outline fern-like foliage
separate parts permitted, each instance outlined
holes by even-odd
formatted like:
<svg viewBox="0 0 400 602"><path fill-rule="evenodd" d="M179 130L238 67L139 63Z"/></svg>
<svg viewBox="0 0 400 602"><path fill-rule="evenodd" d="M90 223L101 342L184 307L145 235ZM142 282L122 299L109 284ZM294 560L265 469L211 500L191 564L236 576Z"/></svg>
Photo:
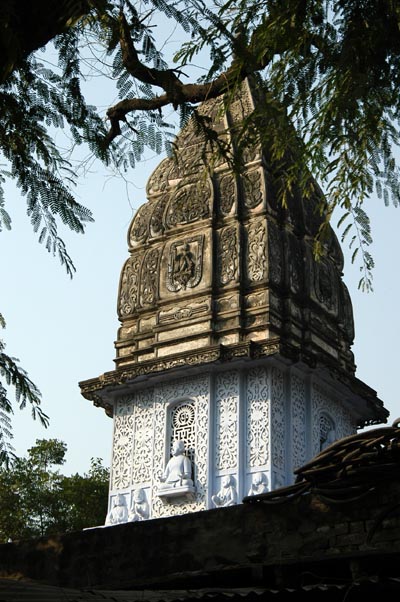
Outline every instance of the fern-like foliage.
<svg viewBox="0 0 400 602"><path fill-rule="evenodd" d="M13 436L12 431L12 426L10 417L13 412L13 401L10 399L9 388L11 388L15 402L19 409L24 409L29 403L33 419L37 419L41 422L43 426L47 427L49 421L47 416L40 407L41 401L41 394L39 390L23 368L18 365L18 360L6 354L4 341L0 339L0 466L10 464L14 457L14 451L11 442ZM0 327L5 328L5 320L0 313Z"/></svg>

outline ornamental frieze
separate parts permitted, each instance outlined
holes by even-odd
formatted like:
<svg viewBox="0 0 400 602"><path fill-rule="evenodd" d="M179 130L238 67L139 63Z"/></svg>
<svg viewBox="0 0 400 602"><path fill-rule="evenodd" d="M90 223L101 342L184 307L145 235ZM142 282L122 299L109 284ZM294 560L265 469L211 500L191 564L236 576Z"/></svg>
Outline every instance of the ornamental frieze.
<svg viewBox="0 0 400 602"><path fill-rule="evenodd" d="M204 235L198 235L173 242L170 247L168 259L166 282L167 289L172 292L176 292L196 287L201 280L203 267L203 257Z"/></svg>
<svg viewBox="0 0 400 602"><path fill-rule="evenodd" d="M158 319L159 324L163 324L177 322L191 319L192 318L205 313L210 310L210 304L208 298L204 298L196 302L194 302L189 305L178 305L166 308L160 311Z"/></svg>
<svg viewBox="0 0 400 602"><path fill-rule="evenodd" d="M126 262L123 269L121 278L118 305L118 312L120 317L122 318L134 313L138 304L138 287L140 264L140 259L139 255L132 255Z"/></svg>

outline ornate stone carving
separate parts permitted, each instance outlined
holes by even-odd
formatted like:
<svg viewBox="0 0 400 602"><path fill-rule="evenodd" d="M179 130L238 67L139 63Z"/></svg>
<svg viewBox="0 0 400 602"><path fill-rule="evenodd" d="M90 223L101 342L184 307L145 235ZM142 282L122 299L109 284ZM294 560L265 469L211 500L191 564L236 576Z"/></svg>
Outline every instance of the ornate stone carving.
<svg viewBox="0 0 400 602"><path fill-rule="evenodd" d="M219 258L218 256L219 270L220 284L225 285L237 279L238 273L238 246L236 226L230 226L232 227L227 227L221 230L219 241Z"/></svg>
<svg viewBox="0 0 400 602"><path fill-rule="evenodd" d="M202 276L203 255L204 235L200 235L173 242L170 247L167 272L167 279L166 283L168 290L175 292L189 288L193 288L199 284Z"/></svg>
<svg viewBox="0 0 400 602"><path fill-rule="evenodd" d="M257 472L252 475L252 481L250 489L248 493L249 496L257 495L262 494L268 492L268 479L266 474L262 472Z"/></svg>
<svg viewBox="0 0 400 602"><path fill-rule="evenodd" d="M192 478L192 465L190 460L185 454L185 445L183 440L177 440L173 442L172 452L172 456L169 460L159 484L158 493L158 497L164 497L171 498L194 493L195 491Z"/></svg>
<svg viewBox="0 0 400 602"><path fill-rule="evenodd" d="M336 434L335 424L332 418L327 414L323 412L320 416L320 451L324 450L324 449L330 445L337 439Z"/></svg>
<svg viewBox="0 0 400 602"><path fill-rule="evenodd" d="M153 306L158 299L158 269L160 254L160 250L156 248L151 248L146 254L143 260L141 272L140 291L140 303L142 307L147 306Z"/></svg>
<svg viewBox="0 0 400 602"><path fill-rule="evenodd" d="M165 309L160 311L159 318L159 323L162 324L166 323L183 321L188 320L198 315L206 313L209 309L209 303L208 299L202 299L189 305L169 307Z"/></svg>
<svg viewBox="0 0 400 602"><path fill-rule="evenodd" d="M238 410L239 388L239 379L237 371L230 371L219 374L216 379L216 438L215 465L218 470L225 470L237 467L238 440Z"/></svg>
<svg viewBox="0 0 400 602"><path fill-rule="evenodd" d="M222 215L229 215L235 202L236 196L236 182L234 177L230 172L221 176L217 184L218 188L219 198L219 209Z"/></svg>
<svg viewBox="0 0 400 602"><path fill-rule="evenodd" d="M120 286L118 309L119 315L121 318L134 313L138 304L138 288L140 264L140 260L139 255L132 255L126 262L123 269Z"/></svg>
<svg viewBox="0 0 400 602"><path fill-rule="evenodd" d="M112 501L112 505L111 509L106 518L105 525L107 526L111 526L119 524L126 523L128 519L128 509L126 501L125 496L121 494L117 494Z"/></svg>
<svg viewBox="0 0 400 602"><path fill-rule="evenodd" d="M247 438L246 447L246 465L251 468L262 467L266 465L269 459L269 439L270 417L270 393L269 388L268 373L266 368L259 367L249 370L247 377L247 384L246 388L247 394L247 418L246 434Z"/></svg>
<svg viewBox="0 0 400 602"><path fill-rule="evenodd" d="M167 174L167 169L170 162L170 158L165 158L159 165L152 174L149 179L147 183L146 190L148 196L159 193L165 191L168 185Z"/></svg>
<svg viewBox="0 0 400 602"><path fill-rule="evenodd" d="M162 234L164 230L164 222L163 218L166 206L168 202L168 195L164 194L158 201L153 204L154 208L151 215L150 224L150 234L153 236L157 236Z"/></svg>
<svg viewBox="0 0 400 602"><path fill-rule="evenodd" d="M306 452L306 410L305 387L304 380L295 374L292 374L291 383L292 420L292 455L293 469L302 466L307 461Z"/></svg>
<svg viewBox="0 0 400 602"><path fill-rule="evenodd" d="M149 507L144 489L140 488L133 491L132 496L132 501L131 506L128 517L128 522L135 522L149 519Z"/></svg>
<svg viewBox="0 0 400 602"><path fill-rule="evenodd" d="M145 240L148 236L149 221L153 207L150 201L142 205L138 210L131 224L129 232L129 245L133 246Z"/></svg>
<svg viewBox="0 0 400 602"><path fill-rule="evenodd" d="M329 310L335 309L336 303L336 287L333 280L334 276L333 266L328 266L324 260L320 260L319 262L315 262L314 266L315 280L315 291L318 301Z"/></svg>
<svg viewBox="0 0 400 602"><path fill-rule="evenodd" d="M202 183L189 183L183 184L176 190L175 195L170 199L166 218L168 227L172 228L179 224L191 223L209 217L210 211L209 200L211 193L208 183L200 182Z"/></svg>
<svg viewBox="0 0 400 602"><path fill-rule="evenodd" d="M266 234L264 221L260 219L251 222L248 227L248 236L247 245L248 249L247 258L247 271L248 279L252 282L258 282L262 280L266 277L267 269L266 242Z"/></svg>
<svg viewBox="0 0 400 602"><path fill-rule="evenodd" d="M216 507L227 507L231 506L236 505L237 501L237 494L235 481L234 477L230 475L227 475L222 478L221 484L221 488L218 493L212 496L212 501Z"/></svg>
<svg viewBox="0 0 400 602"><path fill-rule="evenodd" d="M204 376L182 379L158 386L155 396L154 430L155 434L153 458L153 465L154 485L156 487L162 476L162 467L165 463L165 442L166 438L165 427L166 400L181 399L193 399L195 409L196 441L195 445L196 455L193 478L195 489L194 500L186 497L173 498L171 504L165 504L157 495L153 497L153 507L152 518L181 514L205 509L205 485L207 481L208 453L208 414L209 392L209 376Z"/></svg>
<svg viewBox="0 0 400 602"><path fill-rule="evenodd" d="M133 448L132 471L132 484L148 482L151 480L151 473L152 469L151 460L151 456L153 448L153 411L151 391L146 391L139 395L135 396L134 411L134 437Z"/></svg>
<svg viewBox="0 0 400 602"><path fill-rule="evenodd" d="M272 439L271 443L272 457L272 463L275 469L285 472L286 467L285 464L285 422L286 424L285 415L284 384L282 371L276 368L272 368L271 375L271 433Z"/></svg>
<svg viewBox="0 0 400 602"><path fill-rule="evenodd" d="M268 243L269 265L269 278L270 282L278 286L281 284L283 275L282 270L283 270L282 243L280 231L277 225L269 219L268 226Z"/></svg>
<svg viewBox="0 0 400 602"><path fill-rule="evenodd" d="M122 398L116 405L114 420L113 457L112 461L111 482L111 489L120 489L129 487L131 480L131 472L132 468L131 461L133 450L133 408L130 398Z"/></svg>
<svg viewBox="0 0 400 602"><path fill-rule="evenodd" d="M261 171L259 170L254 170L243 173L242 182L244 194L244 203L247 209L253 209L260 205L264 199L264 184Z"/></svg>

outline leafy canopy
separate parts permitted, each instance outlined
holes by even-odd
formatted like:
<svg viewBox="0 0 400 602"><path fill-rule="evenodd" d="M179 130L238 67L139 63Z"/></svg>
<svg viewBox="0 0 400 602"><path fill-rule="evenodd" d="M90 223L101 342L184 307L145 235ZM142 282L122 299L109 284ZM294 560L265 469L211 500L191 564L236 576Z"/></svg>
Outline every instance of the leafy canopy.
<svg viewBox="0 0 400 602"><path fill-rule="evenodd" d="M65 443L56 439L36 440L36 445L29 449L27 458L17 458L9 468L0 469L0 542L6 542L10 540L23 539L66 532L104 524L105 517L107 512L109 472L102 464L102 460L93 458L88 472L82 475L77 474L69 476L62 475L57 468L65 462L67 447Z"/></svg>

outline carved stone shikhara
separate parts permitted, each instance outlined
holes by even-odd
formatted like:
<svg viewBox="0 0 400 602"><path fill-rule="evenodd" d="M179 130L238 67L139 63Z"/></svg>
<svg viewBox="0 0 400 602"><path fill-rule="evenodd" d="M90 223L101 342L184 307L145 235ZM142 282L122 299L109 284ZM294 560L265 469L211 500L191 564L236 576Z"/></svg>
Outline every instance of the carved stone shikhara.
<svg viewBox="0 0 400 602"><path fill-rule="evenodd" d="M138 210L128 230L129 256L122 269L118 297L118 313L121 324L116 343L116 369L80 384L83 395L115 417L108 525L123 520L143 520L238 504L242 498L292 483L294 471L334 439L352 434L358 426L383 422L388 414L374 391L356 378L352 346L354 332L350 295L342 280L343 256L336 235L328 228L325 254L318 263L313 256L313 239L324 218L317 210L323 194L315 184L315 197L304 200L295 192L284 208L279 204L275 188L280 169L267 161L272 154L253 137L242 154L243 170L236 173L223 156L218 156L206 145L201 131L191 119L176 139L175 157L163 160L148 180L146 201ZM263 101L257 88L246 81L227 109L218 98L204 103L197 110L212 119L212 126L224 142L231 145L234 128ZM173 444L178 440L182 449L177 454Z"/></svg>

